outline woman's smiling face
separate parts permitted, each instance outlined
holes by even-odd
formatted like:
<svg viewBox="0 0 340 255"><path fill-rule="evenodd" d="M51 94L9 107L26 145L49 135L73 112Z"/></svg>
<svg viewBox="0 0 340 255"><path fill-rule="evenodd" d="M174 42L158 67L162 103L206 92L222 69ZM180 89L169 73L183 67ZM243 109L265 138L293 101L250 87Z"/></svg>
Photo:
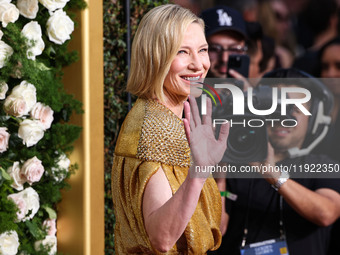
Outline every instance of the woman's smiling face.
<svg viewBox="0 0 340 255"><path fill-rule="evenodd" d="M210 67L210 63L208 53L208 45L202 27L197 23L191 23L188 27L183 39L181 46L175 58L172 63L164 82L164 87L165 95L171 98L175 97L184 100L187 98L190 93L190 82L199 80L205 77Z"/></svg>

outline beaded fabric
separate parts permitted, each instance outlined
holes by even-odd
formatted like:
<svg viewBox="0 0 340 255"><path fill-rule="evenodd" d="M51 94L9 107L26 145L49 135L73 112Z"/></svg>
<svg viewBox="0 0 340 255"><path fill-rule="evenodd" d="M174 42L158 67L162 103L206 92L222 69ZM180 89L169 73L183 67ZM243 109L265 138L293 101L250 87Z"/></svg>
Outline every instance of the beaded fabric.
<svg viewBox="0 0 340 255"><path fill-rule="evenodd" d="M143 122L140 140L138 145L136 157L145 161L150 161L163 163L168 165L184 167L189 167L191 164L191 157L189 145L186 136L183 124L183 121L170 110L156 101L152 100L148 100L145 105L145 116Z"/></svg>
<svg viewBox="0 0 340 255"><path fill-rule="evenodd" d="M219 228L221 216L221 198L216 183L213 178L208 178L203 186L196 209L184 231L182 238L166 253L161 253L152 247L144 225L143 208L143 196L149 180L161 167L165 174L173 194L177 192L186 179L191 161L190 150L185 134L183 122L172 111L156 101L138 99L124 121L116 145L112 171L112 195L116 219L115 230L115 251L117 255L137 254L178 255L183 254L187 255L206 254L208 250L217 249L221 243L221 234Z"/></svg>

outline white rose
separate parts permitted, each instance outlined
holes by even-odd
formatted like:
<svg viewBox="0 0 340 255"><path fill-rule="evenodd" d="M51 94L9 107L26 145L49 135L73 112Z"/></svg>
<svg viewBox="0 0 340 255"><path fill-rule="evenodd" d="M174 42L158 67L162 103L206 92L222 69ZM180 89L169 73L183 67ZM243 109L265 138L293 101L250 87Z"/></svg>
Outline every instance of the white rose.
<svg viewBox="0 0 340 255"><path fill-rule="evenodd" d="M3 1L1 2L0 3L0 21L2 22L2 26L5 27L7 27L8 23L14 23L19 17L19 11L15 5L11 3L5 2L7 1Z"/></svg>
<svg viewBox="0 0 340 255"><path fill-rule="evenodd" d="M19 240L17 232L13 230L5 232L1 234L0 235L0 254L5 255L16 255L18 251L19 244Z"/></svg>
<svg viewBox="0 0 340 255"><path fill-rule="evenodd" d="M40 245L46 246L46 248L50 248L49 255L53 255L56 254L57 250L57 240L56 236L52 236L48 235L49 236L46 236L44 240L36 241L34 245L36 251L40 251Z"/></svg>
<svg viewBox="0 0 340 255"><path fill-rule="evenodd" d="M35 119L39 119L44 127L45 130L50 128L54 118L53 117L53 111L50 107L38 102L33 107L31 111L31 117Z"/></svg>
<svg viewBox="0 0 340 255"><path fill-rule="evenodd" d="M22 81L20 84L14 87L10 95L10 96L19 97L23 97L27 105L27 110L30 111L36 103L37 102L36 95L36 89L34 85L29 83L26 81Z"/></svg>
<svg viewBox="0 0 340 255"><path fill-rule="evenodd" d="M5 65L6 61L13 53L13 49L8 45L4 42L0 40L0 68L1 68Z"/></svg>
<svg viewBox="0 0 340 255"><path fill-rule="evenodd" d="M46 228L49 236L55 236L56 232L57 232L56 225L56 219L46 219L43 223L43 227Z"/></svg>
<svg viewBox="0 0 340 255"><path fill-rule="evenodd" d="M57 44L63 44L66 40L70 39L70 35L73 31L74 29L74 25L73 21L67 16L67 13L60 9L56 11L55 11L48 20L46 25L47 27L47 33L50 41L51 41Z"/></svg>
<svg viewBox="0 0 340 255"><path fill-rule="evenodd" d="M0 82L0 100L1 100L5 99L7 91L8 91L8 85L4 82Z"/></svg>
<svg viewBox="0 0 340 255"><path fill-rule="evenodd" d="M44 41L43 41L42 37L42 33L40 25L35 21L31 21L24 26L22 32L23 36L24 36L29 40L28 43L29 48L27 51L27 57L30 59L35 60L35 56L41 55L45 47ZM34 43L31 42L34 41Z"/></svg>
<svg viewBox="0 0 340 255"><path fill-rule="evenodd" d="M3 35L3 33L0 29L0 41L2 37Z"/></svg>
<svg viewBox="0 0 340 255"><path fill-rule="evenodd" d="M60 9L64 8L66 4L69 0L39 0L40 3L50 11L52 11L52 12L56 10L56 9Z"/></svg>
<svg viewBox="0 0 340 255"><path fill-rule="evenodd" d="M22 81L20 84L14 87L11 93L6 99L4 105L4 109L7 114L13 115L17 117L21 117L25 115L28 115L29 112L36 103L36 88L31 84L26 81Z"/></svg>
<svg viewBox="0 0 340 255"><path fill-rule="evenodd" d="M43 138L44 134L44 128L39 120L33 120L27 119L20 123L20 126L18 131L18 135L22 140L23 138L23 144L24 144L28 147L35 145L37 143Z"/></svg>
<svg viewBox="0 0 340 255"><path fill-rule="evenodd" d="M10 95L10 96L7 97L4 104L4 110L7 114L12 115L17 117L21 117L28 114L29 110L25 101L23 97L22 96L18 97L15 97Z"/></svg>
<svg viewBox="0 0 340 255"><path fill-rule="evenodd" d="M2 153L6 151L8 147L8 144L10 135L7 131L7 128L5 127L0 127L0 153Z"/></svg>
<svg viewBox="0 0 340 255"><path fill-rule="evenodd" d="M57 167L52 167L51 169L54 176L54 179L59 182L63 180L66 176L65 172L67 172L71 162L70 161L65 154L63 154L58 158Z"/></svg>
<svg viewBox="0 0 340 255"><path fill-rule="evenodd" d="M27 18L31 19L35 19L38 11L39 10L38 1L39 0L18 0L17 3L17 8L18 8L21 15Z"/></svg>
<svg viewBox="0 0 340 255"><path fill-rule="evenodd" d="M33 182L39 182L44 172L44 168L42 164L42 161L40 160L35 156L34 157L26 161L25 162L23 165L21 169L21 173L23 177L24 176L29 184L32 185Z"/></svg>
<svg viewBox="0 0 340 255"><path fill-rule="evenodd" d="M23 220L28 211L27 208L27 204L25 199L21 196L17 196L18 192L17 194L13 194L8 196L8 199L12 199L13 201L16 205L18 209L17 213L17 217L16 222L19 222Z"/></svg>
<svg viewBox="0 0 340 255"><path fill-rule="evenodd" d="M15 162L14 162L12 166L7 169L7 173L10 175L14 182L13 182L11 186L15 189L19 191L23 190L23 185L26 181L26 179L25 177L21 175L19 162L17 161Z"/></svg>
<svg viewBox="0 0 340 255"><path fill-rule="evenodd" d="M17 220L20 221L25 221L33 218L38 211L40 206L39 200L39 196L38 194L33 188L29 187L20 192L14 194L8 195L8 199L12 199L19 209L19 211L17 214Z"/></svg>

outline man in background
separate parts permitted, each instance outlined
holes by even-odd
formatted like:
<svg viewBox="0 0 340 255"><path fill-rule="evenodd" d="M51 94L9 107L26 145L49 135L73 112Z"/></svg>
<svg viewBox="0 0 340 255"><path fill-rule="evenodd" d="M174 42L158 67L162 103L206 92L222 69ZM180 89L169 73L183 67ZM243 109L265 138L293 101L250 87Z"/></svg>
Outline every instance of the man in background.
<svg viewBox="0 0 340 255"><path fill-rule="evenodd" d="M311 255L326 255L328 250L331 232L331 225L340 217L340 181L336 178L310 178L310 175L298 176L292 171L291 173L267 172L262 176L258 173L259 178L229 178L227 173L227 181L222 179L216 180L221 192L233 194L227 198L222 196L222 217L221 230L224 235L221 246L214 254L223 254L240 255L240 247L246 249L248 245L256 245L260 242L269 241L270 245L277 243L284 244L290 255L306 254ZM338 163L323 155L309 155L315 140L329 123L331 105L329 98L329 91L314 78L300 71L292 69L279 69L268 74L264 77L280 79L276 86L289 87L300 87L308 89L312 94L312 100L303 104L304 108L311 112L312 116L307 115L298 107L292 108L289 114L289 118L294 118L297 122L296 127L285 127L277 123L273 126L269 125L267 130L270 143L267 159L257 166L279 166L312 167L312 165L323 164L327 166L339 167ZM283 78L301 78L301 84L286 82ZM289 98L301 99L304 95L300 93L290 93ZM316 133L313 133L311 127L315 127ZM324 122L320 122L316 119L324 119ZM322 177L326 177L327 172Z"/></svg>
<svg viewBox="0 0 340 255"><path fill-rule="evenodd" d="M211 65L208 75L208 77L217 78L227 78L227 67L229 56L232 54L240 54L242 55L247 53L247 48L245 42L247 37L246 24L241 14L237 11L226 6L219 6L205 10L201 13L201 17L204 21L206 26L206 36L209 47L209 54ZM241 78L239 73L233 70L230 70L230 75L235 78Z"/></svg>

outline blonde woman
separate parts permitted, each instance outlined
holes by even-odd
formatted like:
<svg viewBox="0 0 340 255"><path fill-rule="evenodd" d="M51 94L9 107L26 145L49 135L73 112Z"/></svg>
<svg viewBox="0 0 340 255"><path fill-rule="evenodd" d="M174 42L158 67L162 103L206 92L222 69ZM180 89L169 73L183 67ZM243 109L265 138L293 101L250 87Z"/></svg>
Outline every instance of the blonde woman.
<svg viewBox="0 0 340 255"><path fill-rule="evenodd" d="M127 89L139 98L123 123L116 146L112 174L112 190L116 221L115 230L115 249L117 254L205 254L209 250L217 249L221 242L221 234L219 228L221 213L221 198L214 179L203 175L198 178L191 178L188 172L196 166L214 165L219 162L226 148L227 128L221 129L219 141L214 138L211 126L211 119L207 117L201 121L195 100L191 98L191 110L187 101L190 93L191 81L204 78L210 66L207 43L204 34L204 22L188 10L176 5L163 5L153 9L144 16L137 30L132 47L131 69ZM208 117L211 113L211 101L208 105ZM183 109L187 118L182 120ZM187 137L190 133L190 149Z"/></svg>

